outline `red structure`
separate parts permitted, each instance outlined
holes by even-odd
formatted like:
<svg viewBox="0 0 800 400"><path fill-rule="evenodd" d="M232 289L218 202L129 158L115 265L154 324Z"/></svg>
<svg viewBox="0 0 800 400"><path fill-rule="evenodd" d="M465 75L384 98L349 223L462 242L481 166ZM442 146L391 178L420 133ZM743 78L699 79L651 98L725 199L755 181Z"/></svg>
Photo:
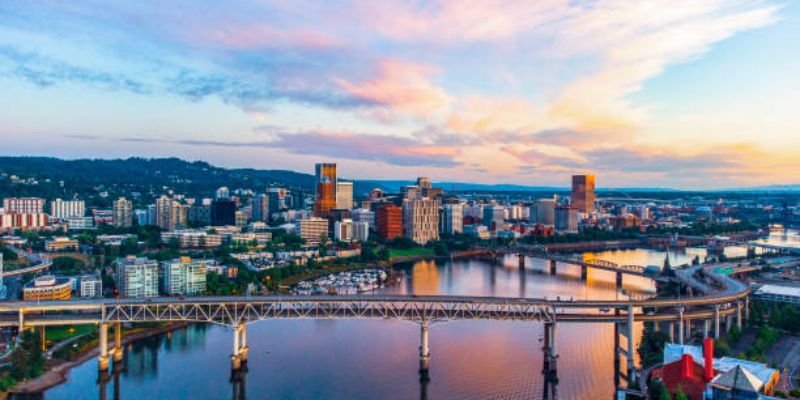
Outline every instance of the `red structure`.
<svg viewBox="0 0 800 400"><path fill-rule="evenodd" d="M715 376L715 372L713 366L714 340L711 338L705 338L703 342L704 368L704 379L709 383Z"/></svg>
<svg viewBox="0 0 800 400"><path fill-rule="evenodd" d="M389 204L391 205L384 205L377 209L375 219L376 217L376 229L379 236L386 240L392 240L392 239L403 236L403 217L402 208L398 206Z"/></svg>
<svg viewBox="0 0 800 400"><path fill-rule="evenodd" d="M714 340L711 338L705 338L703 342L703 366L696 363L692 356L688 354L683 354L680 360L674 362L663 366L654 370L651 374L651 379L661 381L671 394L677 393L679 388L691 399L703 399L702 395L707 383L714 379L717 373L714 369L714 360L713 356L714 348Z"/></svg>
<svg viewBox="0 0 800 400"><path fill-rule="evenodd" d="M680 390L691 399L702 399L706 384L705 373L705 369L694 361L691 355L685 353L681 359L656 369L651 374L651 379L656 380L660 380L670 393L674 395Z"/></svg>

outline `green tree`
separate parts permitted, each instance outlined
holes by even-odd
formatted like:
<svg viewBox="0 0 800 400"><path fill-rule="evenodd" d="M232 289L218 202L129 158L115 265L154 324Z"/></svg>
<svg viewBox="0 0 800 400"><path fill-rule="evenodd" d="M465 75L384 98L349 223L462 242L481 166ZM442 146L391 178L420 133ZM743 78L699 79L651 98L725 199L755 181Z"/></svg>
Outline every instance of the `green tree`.
<svg viewBox="0 0 800 400"><path fill-rule="evenodd" d="M661 385L659 391L658 399L661 400L672 400L672 397L669 392L665 386Z"/></svg>
<svg viewBox="0 0 800 400"><path fill-rule="evenodd" d="M689 400L688 396L684 393L681 386L679 386L677 391L674 397L674 400Z"/></svg>
<svg viewBox="0 0 800 400"><path fill-rule="evenodd" d="M643 365L648 366L657 364L661 362L663 358L663 352L664 346L669 340L669 335L664 332L654 330L651 325L648 325L645 330L638 348L638 352L642 361Z"/></svg>

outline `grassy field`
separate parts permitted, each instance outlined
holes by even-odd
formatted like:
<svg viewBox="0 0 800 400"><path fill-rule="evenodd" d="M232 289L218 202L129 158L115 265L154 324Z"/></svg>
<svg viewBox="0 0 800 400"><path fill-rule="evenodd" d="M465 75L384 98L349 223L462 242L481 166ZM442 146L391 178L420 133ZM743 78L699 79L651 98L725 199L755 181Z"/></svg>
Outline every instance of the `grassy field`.
<svg viewBox="0 0 800 400"><path fill-rule="evenodd" d="M49 342L54 343L62 341L72 337L94 332L98 329L96 325L90 325L79 325L69 326L47 327L45 330L46 340Z"/></svg>
<svg viewBox="0 0 800 400"><path fill-rule="evenodd" d="M425 248L419 247L421 248L401 249L390 249L389 254L391 258L398 257L407 257L426 256L430 256L434 255L433 249L429 248Z"/></svg>

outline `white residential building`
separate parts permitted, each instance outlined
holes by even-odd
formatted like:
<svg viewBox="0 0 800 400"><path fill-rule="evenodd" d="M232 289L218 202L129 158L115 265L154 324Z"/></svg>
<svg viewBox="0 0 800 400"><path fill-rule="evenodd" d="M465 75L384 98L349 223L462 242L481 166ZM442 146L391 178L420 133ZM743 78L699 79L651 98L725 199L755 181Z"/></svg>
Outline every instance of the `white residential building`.
<svg viewBox="0 0 800 400"><path fill-rule="evenodd" d="M50 215L57 219L64 219L76 217L83 217L85 214L85 202L81 200L76 200L66 201L59 198L51 201L50 210Z"/></svg>
<svg viewBox="0 0 800 400"><path fill-rule="evenodd" d="M82 275L79 279L80 290L79 291L80 297L85 298L98 298L103 296L102 288L102 281L98 276L94 275Z"/></svg>
<svg viewBox="0 0 800 400"><path fill-rule="evenodd" d="M163 284L163 292L167 295L197 295L203 293L206 288L206 281L207 263L201 260L193 260L188 257L181 257L180 259L162 262Z"/></svg>
<svg viewBox="0 0 800 400"><path fill-rule="evenodd" d="M122 297L140 298L147 297L157 297L159 293L159 266L157 261L141 257L130 256L117 260L117 276L119 292Z"/></svg>
<svg viewBox="0 0 800 400"><path fill-rule="evenodd" d="M334 224L334 237L337 241L348 242L353 241L353 223L352 219L344 219L341 221L336 221Z"/></svg>

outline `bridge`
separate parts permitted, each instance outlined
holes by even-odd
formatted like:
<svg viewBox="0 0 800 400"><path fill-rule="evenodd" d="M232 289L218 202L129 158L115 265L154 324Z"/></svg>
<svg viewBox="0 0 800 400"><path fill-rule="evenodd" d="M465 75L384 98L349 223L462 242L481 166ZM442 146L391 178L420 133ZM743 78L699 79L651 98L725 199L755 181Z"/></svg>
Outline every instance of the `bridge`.
<svg viewBox="0 0 800 400"><path fill-rule="evenodd" d="M757 242L757 241L707 236L678 235L673 237L674 239L698 242L700 243L713 244L719 248L723 248L729 246L736 246L748 248L748 254L750 254L752 250L757 248L781 254L789 254L800 255L800 247L784 246Z"/></svg>
<svg viewBox="0 0 800 400"><path fill-rule="evenodd" d="M22 275L30 273L37 273L49 268L53 264L48 260L43 260L38 264L23 268L16 269L12 270L4 271L3 270L2 277L8 277Z"/></svg>
<svg viewBox="0 0 800 400"><path fill-rule="evenodd" d="M485 247L484 250L495 260L501 255L517 255L519 262L519 268L524 270L526 257L540 259L549 261L549 270L552 275L557 274L557 263L576 265L581 267L581 279L585 281L588 276L588 269L590 268L608 271L616 273L616 284L618 288L622 288L623 278L624 274L656 278L657 271L649 271L647 267L639 265L624 265L600 259L586 259L579 255L569 255L549 252L539 246L514 245L516 246L501 246Z"/></svg>
<svg viewBox="0 0 800 400"><path fill-rule="evenodd" d="M231 356L232 376L243 376L248 356L246 326L259 321L279 319L378 319L406 321L420 325L419 368L421 382L427 381L430 360L429 337L431 324L462 320L483 320L541 322L544 326L543 344L545 389L555 391L557 375L556 326L565 323L607 323L615 326L614 360L615 371L619 372L622 358L627 359L625 376L628 381L635 379L634 350L634 323L649 322L657 329L665 328L673 341L681 343L692 334L693 327L704 336L719 337L722 331L742 324L749 314L749 287L743 283L715 272L715 265L690 267L679 271L679 278L697 288L698 296L680 298L619 300L556 298L519 298L460 296L377 295L327 296L232 296L131 298L33 302L0 302L0 326L22 329L38 327L85 324L97 324L99 330L98 367L102 376L107 376L111 362L123 361L122 324L163 321L179 321L217 324L233 328L233 344ZM644 267L620 265L602 260L585 259L538 251L529 247L508 247L489 252L494 256L501 254L517 254L523 269L526 256L549 260L552 274L558 262L581 266L584 280L588 267L615 272L620 286L622 274L647 275ZM696 277L703 272L712 283L703 283ZM113 328L113 347L109 342L109 328Z"/></svg>
<svg viewBox="0 0 800 400"><path fill-rule="evenodd" d="M736 317L736 324L742 326L743 311L748 312L748 287L728 277L719 277L721 289L705 295L680 299L610 300L591 300L457 296L371 295L337 296L257 296L126 299L106 299L36 302L0 302L0 326L26 328L41 326L96 324L100 332L98 366L101 371L108 371L111 359L121 362L124 352L121 340L121 324L157 321L185 321L217 324L232 327L234 332L231 369L238 372L247 362L246 325L260 321L278 319L387 319L411 322L420 325L420 374L426 376L430 365L429 332L431 324L460 320L489 320L543 322L544 328L545 379L554 379L557 361L555 326L560 323L612 323L615 327L615 364L622 356L627 359L627 376L633 378L636 372L633 362L634 322L652 322L656 326L667 324L672 336L677 323L678 341L683 342L684 332L691 332L692 321L703 321L705 335L713 334L719 336L722 322L728 330ZM113 347L109 347L109 327L114 327ZM627 338L624 348L619 346L619 336Z"/></svg>

